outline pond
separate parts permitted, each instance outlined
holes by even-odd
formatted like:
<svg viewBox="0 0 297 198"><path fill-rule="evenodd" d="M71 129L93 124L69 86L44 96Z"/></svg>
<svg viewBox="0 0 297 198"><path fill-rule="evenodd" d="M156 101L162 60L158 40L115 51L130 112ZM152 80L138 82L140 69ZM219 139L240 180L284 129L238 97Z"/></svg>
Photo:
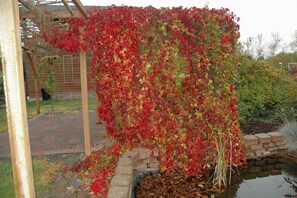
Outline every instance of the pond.
<svg viewBox="0 0 297 198"><path fill-rule="evenodd" d="M269 158L257 159L248 161L248 167L234 173L231 184L223 193L218 196L218 198L279 198L284 197L286 198L293 197L297 198L297 164L289 160L282 157L271 157ZM135 193L135 188L140 180L144 176L151 175L155 173L149 172L143 173L135 172L134 188L132 191L132 198L136 197L134 193Z"/></svg>
<svg viewBox="0 0 297 198"><path fill-rule="evenodd" d="M267 158L259 160L253 160L248 162L248 168L244 169L240 172L240 176L234 176L232 183L219 198L259 198L270 198L293 197L297 197L297 164L289 160L279 157L277 158Z"/></svg>

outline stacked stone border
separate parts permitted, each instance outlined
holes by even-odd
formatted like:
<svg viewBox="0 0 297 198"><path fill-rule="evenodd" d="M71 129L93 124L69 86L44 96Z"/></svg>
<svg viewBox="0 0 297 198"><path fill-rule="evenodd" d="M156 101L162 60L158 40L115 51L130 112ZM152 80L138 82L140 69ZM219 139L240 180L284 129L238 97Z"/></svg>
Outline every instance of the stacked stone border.
<svg viewBox="0 0 297 198"><path fill-rule="evenodd" d="M138 148L124 154L119 160L116 168L115 173L111 181L109 190L107 198L130 198L133 186L133 181L134 177L133 173L136 171L140 172L153 171L159 170L158 154L158 150L153 150ZM247 159L256 159L274 155L282 153L287 151L288 146L282 134L278 132L271 132L269 133L261 133L253 135L245 135L244 138L246 142L247 146Z"/></svg>
<svg viewBox="0 0 297 198"><path fill-rule="evenodd" d="M273 155L283 153L281 152L285 152L288 150L288 146L283 136L280 132L271 132L269 133L261 133L253 135L245 135L244 138L246 142L247 146L247 159L259 158Z"/></svg>
<svg viewBox="0 0 297 198"><path fill-rule="evenodd" d="M127 198L131 197L131 195L133 184L133 179L134 177L133 172L136 171L140 172L153 171L159 170L158 153L157 149L152 151L148 149L138 148L128 152L123 155L119 160L116 168L115 173L111 181L109 190L107 198Z"/></svg>

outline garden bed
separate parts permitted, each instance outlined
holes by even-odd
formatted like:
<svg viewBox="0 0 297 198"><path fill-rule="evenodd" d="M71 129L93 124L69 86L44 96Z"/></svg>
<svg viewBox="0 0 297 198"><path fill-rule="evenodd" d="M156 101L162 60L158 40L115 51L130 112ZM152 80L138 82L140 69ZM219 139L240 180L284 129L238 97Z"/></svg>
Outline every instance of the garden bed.
<svg viewBox="0 0 297 198"><path fill-rule="evenodd" d="M243 133L247 135L261 133L265 133L277 131L282 125L282 123L278 122L270 122L255 120L250 120L248 121L242 122L240 128Z"/></svg>

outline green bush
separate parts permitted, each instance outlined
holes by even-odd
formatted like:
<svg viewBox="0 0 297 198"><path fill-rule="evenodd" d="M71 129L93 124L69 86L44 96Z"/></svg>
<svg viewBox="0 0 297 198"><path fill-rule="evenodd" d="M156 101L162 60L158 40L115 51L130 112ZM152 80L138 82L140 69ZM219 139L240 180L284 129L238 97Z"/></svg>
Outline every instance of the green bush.
<svg viewBox="0 0 297 198"><path fill-rule="evenodd" d="M238 68L237 85L237 89L239 100L239 111L240 121L255 119L273 121L280 121L287 117L286 113L291 111L296 104L296 91L297 86L296 82L292 77L288 76L287 72L283 69L270 66L267 62L263 61L255 60L242 56L240 59L240 64Z"/></svg>

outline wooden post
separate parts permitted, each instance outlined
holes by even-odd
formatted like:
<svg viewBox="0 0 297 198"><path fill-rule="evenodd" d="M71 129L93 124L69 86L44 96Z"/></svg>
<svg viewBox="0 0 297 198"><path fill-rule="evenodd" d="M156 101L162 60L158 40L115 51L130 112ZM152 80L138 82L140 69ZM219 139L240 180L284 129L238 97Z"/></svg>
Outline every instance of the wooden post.
<svg viewBox="0 0 297 198"><path fill-rule="evenodd" d="M90 134L89 122L88 97L87 79L87 75L86 56L86 52L81 51L80 54L80 66L81 82L81 86L82 104L83 119L84 133L85 152L85 153L87 156L91 154Z"/></svg>
<svg viewBox="0 0 297 198"><path fill-rule="evenodd" d="M5 28L0 28L0 50L2 58L3 71L4 75L4 85L7 109L6 107L8 125L9 137L14 180L15 188L15 193L17 198L35 198L33 174L29 139L27 118L25 98L24 82L22 56L21 46L19 13L18 2L17 0L0 0L0 25Z"/></svg>

